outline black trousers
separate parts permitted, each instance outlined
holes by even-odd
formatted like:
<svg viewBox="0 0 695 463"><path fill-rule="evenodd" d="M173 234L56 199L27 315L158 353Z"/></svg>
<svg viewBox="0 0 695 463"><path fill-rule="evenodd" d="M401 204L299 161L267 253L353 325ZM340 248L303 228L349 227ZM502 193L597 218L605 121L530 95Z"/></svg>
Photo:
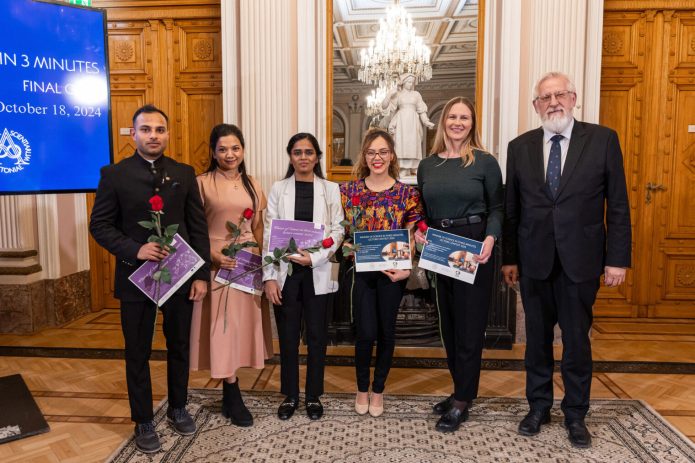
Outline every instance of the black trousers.
<svg viewBox="0 0 695 463"><path fill-rule="evenodd" d="M373 347L376 342L376 359L372 391L376 393L383 393L387 377L392 364L393 353L395 348L395 332L396 318L407 280L393 282L385 275L379 271L367 272L355 272L353 267L352 307L353 317L356 329L355 354L356 379L359 392L368 392L370 379L370 366Z"/></svg>
<svg viewBox="0 0 695 463"><path fill-rule="evenodd" d="M525 317L527 343L525 355L526 381L526 394L531 410L547 411L553 406L553 387L552 378L554 365L553 350L554 327L557 322L562 330L563 348L561 370L565 393L561 406L567 421L582 420L588 411L592 376L592 357L589 333L593 317L592 309L600 283L599 279L577 283L570 280L563 270L557 255L553 271L547 280L537 280L521 276L520 285Z"/></svg>
<svg viewBox="0 0 695 463"><path fill-rule="evenodd" d="M293 274L286 279L282 291L282 305L274 307L279 340L281 363L281 392L287 396L295 398L299 396L299 345L302 319L305 326L308 352L307 363L305 392L307 397L317 398L323 394L324 373L327 339L327 311L328 295L316 295L314 291L312 272L311 268L293 264Z"/></svg>
<svg viewBox="0 0 695 463"><path fill-rule="evenodd" d="M152 301L138 302L121 301L121 322L125 343L126 376L131 414L131 419L137 423L143 423L153 420L152 390L149 363L152 348L153 332L156 315L156 306ZM187 401L187 390L189 374L189 354L190 332L193 304L186 294L174 294L161 308L163 315L163 328L167 349L167 380L169 404L175 408L185 407Z"/></svg>
<svg viewBox="0 0 695 463"><path fill-rule="evenodd" d="M470 402L477 397L479 384L482 352L483 348L493 281L494 271L492 257L488 263L479 265L474 284L470 284L444 275L436 274L436 300L439 312L441 335L447 355L447 364L454 383L454 398L459 401ZM481 241L485 238L486 220L481 223L443 229L447 232Z"/></svg>

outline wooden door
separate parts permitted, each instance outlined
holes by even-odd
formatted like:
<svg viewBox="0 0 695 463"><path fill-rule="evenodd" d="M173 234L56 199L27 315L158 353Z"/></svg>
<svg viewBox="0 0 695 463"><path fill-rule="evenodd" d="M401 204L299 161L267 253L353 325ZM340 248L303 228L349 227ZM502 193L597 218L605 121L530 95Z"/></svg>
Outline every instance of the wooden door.
<svg viewBox="0 0 695 463"><path fill-rule="evenodd" d="M669 2L626 2L609 0L605 3L601 95L601 123L615 129L619 135L624 154L633 226L633 268L628 274L627 284L617 289L601 288L595 309L596 316L695 318L695 201L692 193L695 189L695 8L683 2L670 2L684 9L665 9ZM629 10L638 3L642 10ZM652 9L645 8L645 4L652 4Z"/></svg>
<svg viewBox="0 0 695 463"><path fill-rule="evenodd" d="M121 8L119 1L109 0L103 6L107 7L113 147L114 163L134 153L135 146L129 134L133 112L142 105L152 103L166 112L169 118L170 140L167 154L178 161L193 165L197 172L201 172L207 167L208 159L207 139L211 128L222 120L221 71L221 33L219 4L186 8L186 1L172 2L170 6L143 1L142 6ZM92 300L92 310L120 307L113 295L114 258L90 238L90 256ZM87 201L89 214L93 205L94 195L90 194Z"/></svg>

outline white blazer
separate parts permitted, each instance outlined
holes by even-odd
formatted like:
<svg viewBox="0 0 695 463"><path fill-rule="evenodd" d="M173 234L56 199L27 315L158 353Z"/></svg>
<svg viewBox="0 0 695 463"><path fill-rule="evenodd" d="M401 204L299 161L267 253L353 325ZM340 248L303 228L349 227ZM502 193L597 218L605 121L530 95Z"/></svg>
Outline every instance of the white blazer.
<svg viewBox="0 0 695 463"><path fill-rule="evenodd" d="M338 288L338 282L332 279L332 265L329 259L336 251L343 241L344 229L340 224L344 217L339 188L338 184L314 176L314 187L313 222L325 224L325 237L332 237L334 242L333 246L310 254L315 294L319 295L336 292ZM284 219L294 220L295 198L295 179L294 175L288 178L278 181L273 184L269 193L264 222L264 256L270 255L269 242L270 226L272 219ZM269 265L263 268L263 281L275 279L278 283L281 290L287 277L288 264L281 261L279 269L274 265Z"/></svg>

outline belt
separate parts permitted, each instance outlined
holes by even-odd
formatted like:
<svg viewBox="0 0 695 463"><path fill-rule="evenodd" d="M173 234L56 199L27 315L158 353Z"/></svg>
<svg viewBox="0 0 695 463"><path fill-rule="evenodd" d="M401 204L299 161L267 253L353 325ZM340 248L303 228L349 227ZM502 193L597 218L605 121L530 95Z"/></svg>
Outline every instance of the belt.
<svg viewBox="0 0 695 463"><path fill-rule="evenodd" d="M465 217L452 219L443 219L434 221L435 226L439 225L442 228L446 228L479 223L483 222L483 216L479 215L473 215Z"/></svg>

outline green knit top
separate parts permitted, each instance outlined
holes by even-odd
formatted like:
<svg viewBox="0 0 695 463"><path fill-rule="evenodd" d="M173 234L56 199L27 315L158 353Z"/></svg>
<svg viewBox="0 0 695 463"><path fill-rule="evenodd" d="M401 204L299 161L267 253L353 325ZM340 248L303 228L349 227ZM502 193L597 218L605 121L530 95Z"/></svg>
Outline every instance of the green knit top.
<svg viewBox="0 0 695 463"><path fill-rule="evenodd" d="M496 159L491 155L482 151L474 150L475 163L467 167L463 167L461 158L444 159L434 154L420 161L417 172L417 182L423 197L427 218L436 220L461 218L472 215L487 215L486 236L490 235L497 238L501 235L503 215L503 202L501 169Z"/></svg>

